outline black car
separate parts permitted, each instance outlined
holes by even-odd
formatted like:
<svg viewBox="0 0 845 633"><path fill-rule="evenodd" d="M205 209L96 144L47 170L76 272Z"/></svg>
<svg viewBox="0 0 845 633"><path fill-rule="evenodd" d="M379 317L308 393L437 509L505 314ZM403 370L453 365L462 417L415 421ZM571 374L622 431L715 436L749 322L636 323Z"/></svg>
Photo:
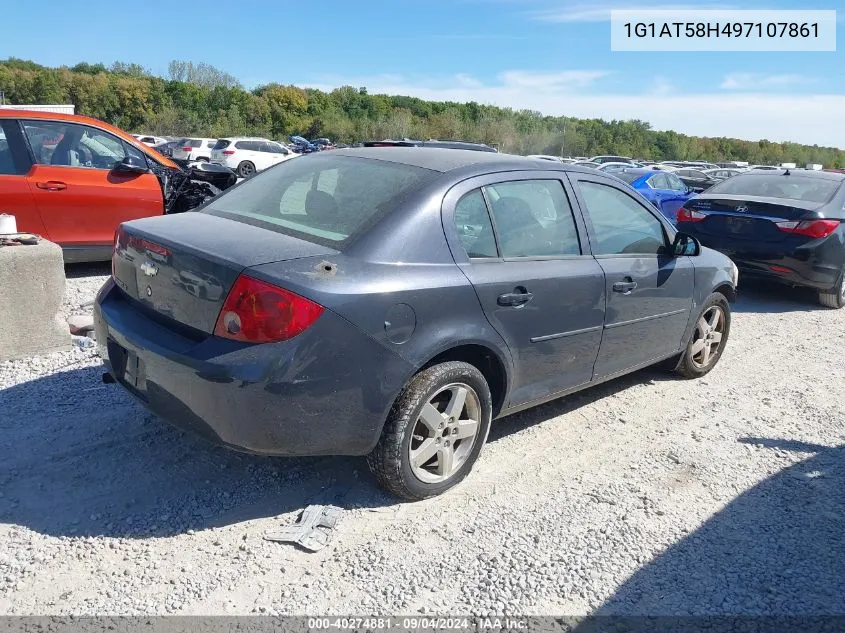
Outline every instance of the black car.
<svg viewBox="0 0 845 633"><path fill-rule="evenodd" d="M699 193L711 187L721 180L697 169L686 168L677 170L673 172L677 177L695 193Z"/></svg>
<svg viewBox="0 0 845 633"><path fill-rule="evenodd" d="M701 377L714 367L727 343L738 272L728 258L677 232L659 212L617 178L589 170L482 151L400 147L347 149L316 153L281 163L236 186L193 213L124 223L116 238L112 277L99 292L95 309L96 337L111 376L152 410L177 425L239 450L274 455L365 455L381 484L403 498L418 499L444 492L468 474L485 443L492 420L662 361L685 377Z"/></svg>
<svg viewBox="0 0 845 633"><path fill-rule="evenodd" d="M730 256L745 275L765 277L796 286L807 286L817 290L821 304L834 308L842 308L845 304L845 211L845 174L804 170L761 170L742 173L715 185L704 193L686 203L678 212L677 225L680 230L696 237L703 243Z"/></svg>

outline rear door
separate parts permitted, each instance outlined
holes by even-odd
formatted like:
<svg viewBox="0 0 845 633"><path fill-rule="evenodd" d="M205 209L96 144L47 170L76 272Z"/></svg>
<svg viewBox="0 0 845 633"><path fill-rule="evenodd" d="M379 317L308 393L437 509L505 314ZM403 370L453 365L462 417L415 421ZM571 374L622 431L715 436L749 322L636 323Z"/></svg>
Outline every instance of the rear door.
<svg viewBox="0 0 845 633"><path fill-rule="evenodd" d="M694 281L694 266L688 257L669 256L669 230L646 204L607 179L571 173L578 201L587 222L592 252L605 274L606 282L605 290L606 312L600 349L595 365L595 378L607 377L670 355L680 348L691 310Z"/></svg>
<svg viewBox="0 0 845 633"><path fill-rule="evenodd" d="M506 175L495 174L469 180L453 188L444 200L444 228L457 263L473 285L487 319L506 341L514 360L514 376L510 404L514 405L539 400L590 381L599 346L604 315L604 275L600 266L589 253L583 221L572 209L572 191L559 172L517 172Z"/></svg>
<svg viewBox="0 0 845 633"><path fill-rule="evenodd" d="M32 232L50 238L42 221L27 181L27 174L32 166L32 161L22 135L18 120L2 118L0 122L0 213L15 215L17 228L20 232Z"/></svg>
<svg viewBox="0 0 845 633"><path fill-rule="evenodd" d="M163 198L160 183L153 173L134 175L119 175L110 171L114 165L129 154L143 161L148 160L140 151L112 134L91 126L55 121L23 120L23 129L35 162L27 177L29 188L51 240L67 248L83 248L111 245L118 225L122 222L163 213Z"/></svg>

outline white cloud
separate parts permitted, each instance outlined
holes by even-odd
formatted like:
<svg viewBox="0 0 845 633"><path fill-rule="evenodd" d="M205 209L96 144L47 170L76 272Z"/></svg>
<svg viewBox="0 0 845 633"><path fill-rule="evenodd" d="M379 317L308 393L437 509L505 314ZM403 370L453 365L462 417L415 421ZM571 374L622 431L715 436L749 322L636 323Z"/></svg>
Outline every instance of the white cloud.
<svg viewBox="0 0 845 633"><path fill-rule="evenodd" d="M845 128L840 113L845 111L845 94L783 94L762 92L676 93L667 81L655 77L651 90L641 94L619 93L592 94L584 88L605 76L608 72L582 70L557 73L537 73L524 71L503 71L496 82L483 82L465 75L416 80L386 76L343 78L301 85L329 90L341 85L366 86L370 94L404 95L439 101L467 102L472 101L517 109L535 110L547 115L625 120L638 119L650 122L654 128L701 136L724 136L752 140L790 141L845 148Z"/></svg>
<svg viewBox="0 0 845 633"><path fill-rule="evenodd" d="M737 90L759 90L777 88L787 88L792 86L803 85L816 82L816 78L801 75L789 74L770 75L751 73L735 72L725 76L720 86L722 89Z"/></svg>
<svg viewBox="0 0 845 633"><path fill-rule="evenodd" d="M622 9L629 11L699 11L734 9L734 5L718 4L711 4L704 2L697 4L661 4L624 6L622 3L615 5L600 2L587 4L576 4L550 9L534 11L529 14L534 20L553 23L567 23L602 22L609 21L611 16L611 10Z"/></svg>

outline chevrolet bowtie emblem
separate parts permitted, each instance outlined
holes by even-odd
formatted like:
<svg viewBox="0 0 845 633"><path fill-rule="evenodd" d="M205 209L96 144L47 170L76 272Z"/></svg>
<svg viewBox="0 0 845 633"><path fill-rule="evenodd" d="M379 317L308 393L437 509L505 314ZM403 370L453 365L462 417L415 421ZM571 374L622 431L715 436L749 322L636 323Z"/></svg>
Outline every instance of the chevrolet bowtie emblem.
<svg viewBox="0 0 845 633"><path fill-rule="evenodd" d="M140 266L140 270L147 276L152 277L156 276L159 270L157 266L151 261L147 260Z"/></svg>

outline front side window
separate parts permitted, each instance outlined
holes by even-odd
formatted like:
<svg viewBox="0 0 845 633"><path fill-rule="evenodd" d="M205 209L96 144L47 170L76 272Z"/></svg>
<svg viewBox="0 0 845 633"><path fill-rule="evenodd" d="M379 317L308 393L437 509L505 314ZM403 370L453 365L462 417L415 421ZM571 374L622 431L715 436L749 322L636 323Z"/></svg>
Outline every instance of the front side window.
<svg viewBox="0 0 845 633"><path fill-rule="evenodd" d="M665 174L669 186L667 188L674 191L680 191L682 192L687 190L687 186L674 174L670 173Z"/></svg>
<svg viewBox="0 0 845 633"><path fill-rule="evenodd" d="M657 190L667 190L670 188L669 183L664 173L657 173L648 180L648 183L651 188Z"/></svg>
<svg viewBox="0 0 845 633"><path fill-rule="evenodd" d="M24 121L23 127L37 163L46 165L101 169L109 169L129 155L145 159L142 153L112 134L89 126L76 124L46 121Z"/></svg>
<svg viewBox="0 0 845 633"><path fill-rule="evenodd" d="M661 222L650 213L645 207L623 192L611 186L590 182L579 182L579 187L592 223L595 241L594 255L642 254L651 255L660 253L667 243Z"/></svg>
<svg viewBox="0 0 845 633"><path fill-rule="evenodd" d="M494 234L486 204L480 189L477 189L461 197L455 208L454 219L460 241L470 258L484 258L497 257L497 252Z"/></svg>
<svg viewBox="0 0 845 633"><path fill-rule="evenodd" d="M581 251L571 207L561 183L556 180L528 180L498 183L484 187L492 212L502 257L517 257L579 255Z"/></svg>
<svg viewBox="0 0 845 633"><path fill-rule="evenodd" d="M17 161L11 143L16 145L18 150L24 150L18 153L18 158L27 151L20 147L21 143L17 135L13 136L15 133L14 127L17 126L17 122L13 120L0 120L0 175L21 175L27 172L29 166L22 164L18 159ZM5 129L8 125L9 135L7 136Z"/></svg>

